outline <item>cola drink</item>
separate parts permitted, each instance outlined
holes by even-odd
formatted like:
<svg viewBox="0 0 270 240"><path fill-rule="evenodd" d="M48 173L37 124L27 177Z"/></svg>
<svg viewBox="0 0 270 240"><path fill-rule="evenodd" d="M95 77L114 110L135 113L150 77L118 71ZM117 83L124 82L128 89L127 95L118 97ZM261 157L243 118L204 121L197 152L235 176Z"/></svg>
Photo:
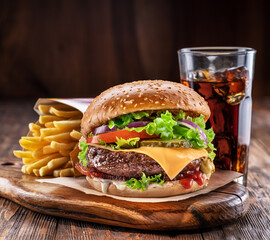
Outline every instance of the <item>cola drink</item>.
<svg viewBox="0 0 270 240"><path fill-rule="evenodd" d="M252 106L251 95L251 86L248 78L249 74L247 68L243 66L240 67L227 69L215 72L210 72L206 70L200 70L188 73L188 79L180 79L181 83L193 89L206 99L211 110L210 122L208 120L208 127L212 127L216 135L214 142L216 149L216 153L215 164L217 168L228 170L232 170L243 173L247 173L248 153L250 140L251 118L251 110Z"/></svg>

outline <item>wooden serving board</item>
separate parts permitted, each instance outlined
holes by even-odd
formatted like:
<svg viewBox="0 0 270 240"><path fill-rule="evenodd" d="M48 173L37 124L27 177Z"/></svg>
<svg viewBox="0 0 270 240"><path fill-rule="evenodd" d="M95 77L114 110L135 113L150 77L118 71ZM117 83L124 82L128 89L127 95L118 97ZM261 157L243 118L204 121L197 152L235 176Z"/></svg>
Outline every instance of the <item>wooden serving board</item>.
<svg viewBox="0 0 270 240"><path fill-rule="evenodd" d="M233 182L210 193L194 197L189 199L176 202L154 203L138 203L118 200L108 197L103 197L85 194L82 192L62 186L45 183L40 183L35 181L36 177L22 174L20 170L21 166L20 162L2 162L0 164L0 195L34 211L46 214L63 217L86 221L117 226L141 229L156 230L178 230L204 228L217 226L237 219L242 216L247 212L249 205L248 193L244 186L237 183Z"/></svg>

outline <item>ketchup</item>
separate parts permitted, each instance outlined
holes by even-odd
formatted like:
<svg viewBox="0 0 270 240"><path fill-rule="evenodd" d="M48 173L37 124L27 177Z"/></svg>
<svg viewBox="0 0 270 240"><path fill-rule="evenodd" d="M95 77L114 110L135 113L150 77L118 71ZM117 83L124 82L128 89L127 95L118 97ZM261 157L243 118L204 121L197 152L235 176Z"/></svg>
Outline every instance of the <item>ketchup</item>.
<svg viewBox="0 0 270 240"><path fill-rule="evenodd" d="M204 181L204 179L201 171L195 171L191 174L189 174L189 176L185 178L180 179L179 181L184 188L187 189L191 188L191 187L193 183L194 180L199 186L203 185Z"/></svg>
<svg viewBox="0 0 270 240"><path fill-rule="evenodd" d="M83 167L78 163L76 163L75 166L78 171L83 174L90 177L101 177L102 174L97 172L86 170L88 169Z"/></svg>

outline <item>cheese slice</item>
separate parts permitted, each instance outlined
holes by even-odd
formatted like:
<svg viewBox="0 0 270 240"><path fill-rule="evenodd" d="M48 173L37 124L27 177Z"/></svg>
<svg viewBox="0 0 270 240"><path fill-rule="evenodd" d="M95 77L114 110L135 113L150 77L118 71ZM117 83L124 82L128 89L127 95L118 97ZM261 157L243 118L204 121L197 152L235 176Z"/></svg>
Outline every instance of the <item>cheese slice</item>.
<svg viewBox="0 0 270 240"><path fill-rule="evenodd" d="M180 172L192 161L199 158L208 156L208 152L204 149L182 148L176 148L154 147L143 147L132 149L128 149L114 150L98 145L92 144L88 144L96 147L108 149L108 150L112 151L133 152L145 154L155 160L164 170L171 180Z"/></svg>

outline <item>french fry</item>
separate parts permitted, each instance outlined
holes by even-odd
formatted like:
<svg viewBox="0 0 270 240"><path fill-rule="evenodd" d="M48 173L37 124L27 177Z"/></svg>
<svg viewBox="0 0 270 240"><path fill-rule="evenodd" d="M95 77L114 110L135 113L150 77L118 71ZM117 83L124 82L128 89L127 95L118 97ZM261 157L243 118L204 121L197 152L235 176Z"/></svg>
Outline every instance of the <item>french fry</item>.
<svg viewBox="0 0 270 240"><path fill-rule="evenodd" d="M21 139L34 142L40 142L43 140L39 137L35 137L29 136L31 137L21 137Z"/></svg>
<svg viewBox="0 0 270 240"><path fill-rule="evenodd" d="M60 170L60 177L67 177L74 176L74 172L73 168L68 168Z"/></svg>
<svg viewBox="0 0 270 240"><path fill-rule="evenodd" d="M53 141L62 142L62 143L65 142L70 142L72 139L69 132L64 132L66 133L62 133L58 134L45 137L44 136L44 140L45 140L49 142Z"/></svg>
<svg viewBox="0 0 270 240"><path fill-rule="evenodd" d="M80 151L78 144L79 146L78 142L72 151L71 150L70 157L72 162L74 173L74 175L75 177L83 175L75 168L76 163L79 161L78 156L78 155Z"/></svg>
<svg viewBox="0 0 270 240"><path fill-rule="evenodd" d="M82 119L82 115L77 115L79 116L75 116L73 117L67 119L69 120L81 120Z"/></svg>
<svg viewBox="0 0 270 240"><path fill-rule="evenodd" d="M28 173L26 171L26 165L23 165L21 169L21 170L24 174Z"/></svg>
<svg viewBox="0 0 270 240"><path fill-rule="evenodd" d="M29 123L29 130L32 131L39 131L42 127L40 125L32 123Z"/></svg>
<svg viewBox="0 0 270 240"><path fill-rule="evenodd" d="M45 122L45 127L48 128L54 128L55 126L53 122L47 122L46 124Z"/></svg>
<svg viewBox="0 0 270 240"><path fill-rule="evenodd" d="M22 158L23 163L26 164L30 164L35 162L36 160L33 158Z"/></svg>
<svg viewBox="0 0 270 240"><path fill-rule="evenodd" d="M77 140L80 140L81 136L82 136L81 133L75 130L72 130L72 132L70 134L71 137Z"/></svg>
<svg viewBox="0 0 270 240"><path fill-rule="evenodd" d="M43 138L47 136L58 134L63 132L63 131L62 129L58 129L53 127L54 128L44 128L40 130L41 136Z"/></svg>
<svg viewBox="0 0 270 240"><path fill-rule="evenodd" d="M50 112L49 113L51 105L39 105L38 108L42 115L43 114L49 114Z"/></svg>
<svg viewBox="0 0 270 240"><path fill-rule="evenodd" d="M21 158L31 158L32 156L32 151L22 151L16 150L14 151L13 152L13 153L16 157Z"/></svg>
<svg viewBox="0 0 270 240"><path fill-rule="evenodd" d="M66 143L60 143L53 141L52 141L50 145L52 149L53 148L59 150L72 150L73 148L76 144L76 142Z"/></svg>
<svg viewBox="0 0 270 240"><path fill-rule="evenodd" d="M32 157L35 159L41 158L44 154L43 153L43 148L41 148L37 150L32 152Z"/></svg>
<svg viewBox="0 0 270 240"><path fill-rule="evenodd" d="M41 177L51 175L53 174L53 170L49 169L47 165L45 166L40 168L39 170L39 174Z"/></svg>
<svg viewBox="0 0 270 240"><path fill-rule="evenodd" d="M56 169L60 167L65 164L65 163L69 161L69 157L59 157L61 158L57 158L52 160L47 164L48 168L52 170L52 169Z"/></svg>
<svg viewBox="0 0 270 240"><path fill-rule="evenodd" d="M20 140L19 141L20 145L24 148L28 150L35 151L39 149L40 147L48 145L49 143L45 141L40 142L38 141L35 142L33 141L22 139Z"/></svg>
<svg viewBox="0 0 270 240"><path fill-rule="evenodd" d="M56 177L67 177L74 176L74 172L73 168L67 168L65 169L57 169L53 171L53 176Z"/></svg>
<svg viewBox="0 0 270 240"><path fill-rule="evenodd" d="M69 157L70 153L70 150L59 150L59 152L62 156Z"/></svg>
<svg viewBox="0 0 270 240"><path fill-rule="evenodd" d="M54 126L57 128L61 129L65 129L65 131L69 130L78 129L80 128L81 120L64 120L62 121L54 121Z"/></svg>
<svg viewBox="0 0 270 240"><path fill-rule="evenodd" d="M51 145L50 145L43 147L43 154L49 154L58 152L60 150L51 147Z"/></svg>
<svg viewBox="0 0 270 240"><path fill-rule="evenodd" d="M68 168L72 167L72 161L70 160L63 166L64 170L66 168Z"/></svg>
<svg viewBox="0 0 270 240"><path fill-rule="evenodd" d="M39 160L34 163L25 166L26 173L30 174L33 173L33 169L39 169L44 166L48 164L48 162L52 160L53 159L57 158L61 156L60 154L56 153L57 154L53 154L45 157ZM40 175L42 176L41 173Z"/></svg>
<svg viewBox="0 0 270 240"><path fill-rule="evenodd" d="M80 112L76 110L71 111L67 111L59 110L54 107L51 107L50 109L50 113L53 115L60 117L71 118L71 117L80 116L82 115L81 112Z"/></svg>
<svg viewBox="0 0 270 240"><path fill-rule="evenodd" d="M57 170L53 170L53 176L56 177L60 177L60 173L61 169L55 169Z"/></svg>
<svg viewBox="0 0 270 240"><path fill-rule="evenodd" d="M33 169L33 173L37 176L40 176L39 171L39 169Z"/></svg>
<svg viewBox="0 0 270 240"><path fill-rule="evenodd" d="M74 109L75 108L73 108L69 106L60 104L55 104L57 105L39 105L38 108L42 115L43 114L50 114L50 110L52 107L58 110L63 110L70 111Z"/></svg>
<svg viewBox="0 0 270 240"><path fill-rule="evenodd" d="M35 137L40 137L40 131L31 131L31 132L34 138Z"/></svg>
<svg viewBox="0 0 270 240"><path fill-rule="evenodd" d="M42 124L49 123L47 122L57 121L64 120L64 118L51 115L43 115L39 117L39 122Z"/></svg>

